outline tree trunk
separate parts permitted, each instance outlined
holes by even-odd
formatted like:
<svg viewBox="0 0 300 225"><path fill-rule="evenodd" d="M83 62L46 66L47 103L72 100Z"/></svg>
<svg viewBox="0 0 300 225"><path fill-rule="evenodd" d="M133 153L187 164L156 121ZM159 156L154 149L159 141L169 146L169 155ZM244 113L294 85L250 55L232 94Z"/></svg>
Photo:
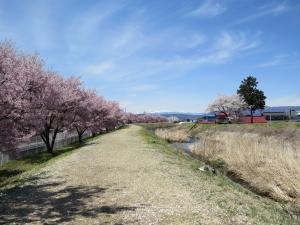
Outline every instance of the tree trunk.
<svg viewBox="0 0 300 225"><path fill-rule="evenodd" d="M50 139L50 134L49 136L48 132L44 132L40 135L42 139L46 146L47 152L52 153L53 153L53 148L51 148Z"/></svg>
<svg viewBox="0 0 300 225"><path fill-rule="evenodd" d="M53 152L55 141L58 131L59 130L54 130L53 137L52 135L52 140L50 140L50 135L51 137L50 130L49 128L45 128L44 133L43 131L41 135L40 135L42 139L46 146L47 152L51 153L52 155L53 153Z"/></svg>
<svg viewBox="0 0 300 225"><path fill-rule="evenodd" d="M82 137L85 131L86 130L81 131L77 129L78 139L79 143L82 143L83 142Z"/></svg>
<svg viewBox="0 0 300 225"><path fill-rule="evenodd" d="M51 153L53 153L54 146L56 138L58 131L59 130L54 130L53 137L52 135L51 149Z"/></svg>
<svg viewBox="0 0 300 225"><path fill-rule="evenodd" d="M253 116L254 118L253 114L253 110L251 108L251 125L254 121L254 119Z"/></svg>

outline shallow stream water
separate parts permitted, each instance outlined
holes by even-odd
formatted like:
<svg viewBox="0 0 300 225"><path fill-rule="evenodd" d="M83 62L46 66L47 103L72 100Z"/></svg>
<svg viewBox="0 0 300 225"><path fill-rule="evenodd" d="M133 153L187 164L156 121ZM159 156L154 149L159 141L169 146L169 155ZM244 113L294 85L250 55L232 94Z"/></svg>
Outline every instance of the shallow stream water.
<svg viewBox="0 0 300 225"><path fill-rule="evenodd" d="M176 149L181 150L189 154L191 154L191 150L194 144L200 140L198 140L193 138L189 138L191 139L187 142L174 142L170 144L176 148Z"/></svg>

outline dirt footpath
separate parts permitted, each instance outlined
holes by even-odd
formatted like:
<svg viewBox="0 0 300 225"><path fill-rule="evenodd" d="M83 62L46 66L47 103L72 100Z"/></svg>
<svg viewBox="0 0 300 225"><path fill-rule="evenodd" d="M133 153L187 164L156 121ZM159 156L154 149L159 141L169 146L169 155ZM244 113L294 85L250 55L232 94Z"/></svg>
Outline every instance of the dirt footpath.
<svg viewBox="0 0 300 225"><path fill-rule="evenodd" d="M0 223L7 224L112 224L231 224L286 224L281 206L265 198L259 197L234 184L221 177L210 175L191 168L189 160L175 154L168 154L160 149L155 145L146 143L140 132L141 128L137 126L130 127L102 136L70 155L54 162L35 175L30 177L24 185L10 190L1 196Z"/></svg>

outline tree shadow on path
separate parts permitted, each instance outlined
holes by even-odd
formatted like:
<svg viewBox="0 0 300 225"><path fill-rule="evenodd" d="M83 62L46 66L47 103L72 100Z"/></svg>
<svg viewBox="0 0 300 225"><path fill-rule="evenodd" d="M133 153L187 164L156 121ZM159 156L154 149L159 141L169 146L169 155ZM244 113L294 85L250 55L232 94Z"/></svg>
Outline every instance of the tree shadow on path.
<svg viewBox="0 0 300 225"><path fill-rule="evenodd" d="M111 205L102 205L95 207L89 204L93 197L100 197L107 190L106 188L85 186L64 186L64 182L49 182L48 176L43 178L36 176L27 179L26 183L20 187L15 187L0 193L0 224L8 224L15 223L20 224L38 222L45 224L55 224L72 221L75 217L79 216L93 218L97 217L100 214L114 214L123 211L134 211L138 207Z"/></svg>

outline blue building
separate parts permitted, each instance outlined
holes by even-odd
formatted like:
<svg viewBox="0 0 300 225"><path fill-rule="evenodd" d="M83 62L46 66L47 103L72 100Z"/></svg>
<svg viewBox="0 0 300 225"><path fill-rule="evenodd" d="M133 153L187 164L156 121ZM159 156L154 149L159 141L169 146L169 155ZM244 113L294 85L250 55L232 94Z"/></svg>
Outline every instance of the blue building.
<svg viewBox="0 0 300 225"><path fill-rule="evenodd" d="M263 110L263 114L266 118L268 120L288 120L293 118L300 114L300 106L281 106L277 107L267 107Z"/></svg>

